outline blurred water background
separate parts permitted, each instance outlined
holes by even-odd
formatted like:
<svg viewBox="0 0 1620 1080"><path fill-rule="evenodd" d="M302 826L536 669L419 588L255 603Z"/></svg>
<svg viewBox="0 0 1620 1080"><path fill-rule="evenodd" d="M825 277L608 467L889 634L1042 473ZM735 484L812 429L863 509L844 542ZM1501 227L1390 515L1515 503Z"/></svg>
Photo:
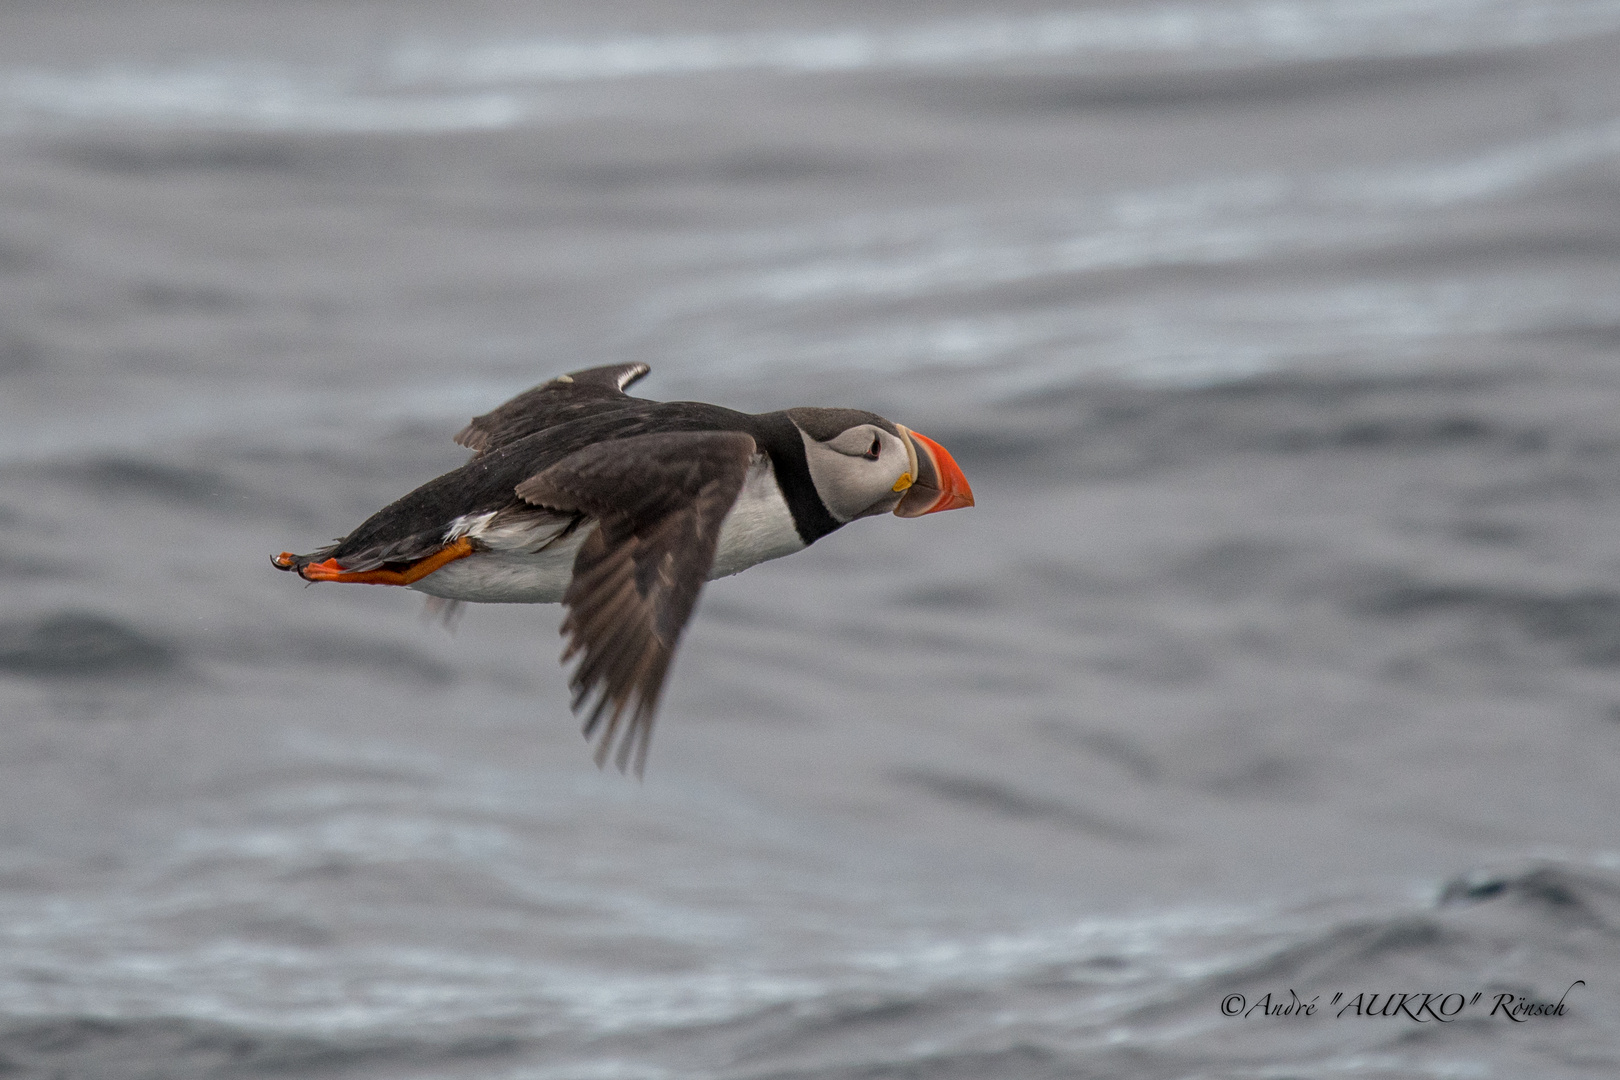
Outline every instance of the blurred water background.
<svg viewBox="0 0 1620 1080"><path fill-rule="evenodd" d="M1620 1057L1620 0L1221 0L1121 3L390 3L7 3L0 32L0 1072L25 1077L863 1078L1615 1076ZM644 784L595 770L568 708L555 607L473 607L449 635L402 589L296 586L266 556L317 546L465 456L449 439L470 415L560 371L633 359L654 365L638 393L764 410L809 403L870 407L944 442L973 480L978 508L919 521L862 521L794 557L709 586L678 660ZM1484 994L1452 1023L1336 1014L1357 993ZM1223 999L1294 993L1321 1003L1311 1017L1223 1016ZM1517 1023L1487 1011L1499 993L1552 1001L1579 979L1563 1017Z"/></svg>

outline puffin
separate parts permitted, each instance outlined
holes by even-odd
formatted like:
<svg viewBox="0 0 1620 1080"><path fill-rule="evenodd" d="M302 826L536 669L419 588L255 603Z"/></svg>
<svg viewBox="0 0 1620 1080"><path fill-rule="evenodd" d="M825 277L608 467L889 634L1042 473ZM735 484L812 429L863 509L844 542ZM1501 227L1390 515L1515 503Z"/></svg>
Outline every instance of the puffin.
<svg viewBox="0 0 1620 1080"><path fill-rule="evenodd" d="M754 415L700 402L660 402L633 397L625 391L651 371L643 362L573 371L534 387L473 420L454 437L473 457L378 511L347 536L310 554L279 553L272 564L309 581L403 586L443 602L563 603L564 662L580 658L570 678L573 712L587 710L582 733L598 740L594 760L643 773L655 716L675 650L705 583L796 552L857 519L889 512L907 519L974 505L972 490L957 463L941 444L874 413L857 409L804 407Z"/></svg>

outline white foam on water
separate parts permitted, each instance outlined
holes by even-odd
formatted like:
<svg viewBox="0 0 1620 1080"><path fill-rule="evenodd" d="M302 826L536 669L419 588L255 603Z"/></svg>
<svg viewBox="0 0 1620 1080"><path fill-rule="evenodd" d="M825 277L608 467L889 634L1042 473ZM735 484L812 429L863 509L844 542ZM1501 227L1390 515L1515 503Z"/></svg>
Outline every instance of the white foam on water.
<svg viewBox="0 0 1620 1080"><path fill-rule="evenodd" d="M818 234L799 232L772 244L739 237L730 247L744 260L737 272L671 288L651 298L639 314L651 325L705 308L762 303L781 305L824 303L840 299L901 299L1029 281L1038 278L1177 265L1233 265L1296 251L1363 251L1413 239L1450 224L1433 222L1432 211L1505 196L1578 168L1620 158L1620 123L1561 131L1457 160L1412 167L1298 178L1275 175L1237 177L1177 187L1124 192L1092 203L1061 203L1012 212L1000 218L969 208L936 211L923 222L913 210L893 218L834 223ZM745 258L756 251L767 257L749 266Z"/></svg>
<svg viewBox="0 0 1620 1080"><path fill-rule="evenodd" d="M534 91L548 85L737 72L800 75L959 67L1060 60L1073 68L1148 59L1163 68L1195 70L1366 57L1411 57L1534 47L1620 30L1620 0L1553 0L1531 6L1511 0L1250 0L1236 3L1176 4L962 19L891 27L856 26L743 33L640 34L598 38L512 37L470 45L420 40L344 66L307 67L225 57L175 67L113 63L76 71L32 67L0 71L0 132L51 125L117 123L255 131L426 132L506 128L551 116L557 106Z"/></svg>
<svg viewBox="0 0 1620 1080"><path fill-rule="evenodd" d="M1256 285L1164 297L1156 293L1122 302L1091 297L1086 281L1099 275L1179 266L1282 267L1295 258L1382 258L1446 243L1475 226L1441 214L1509 200L1579 170L1620 160L1620 125L1611 123L1557 131L1449 161L1298 177L1264 174L1120 193L1097 199L1005 208L949 207L829 222L822 227L694 240L687 267L634 308L635 335L685 363L736 376L778 370L864 370L898 374L918 368L982 369L999 386L1037 387L1044 380L1103 373L1153 381L1204 382L1245 377L1295 361L1350 354L1403 362L1451 337L1542 332L1573 325L1608 325L1619 313L1608 274L1464 268L1438 279L1390 280L1372 268L1365 284ZM1074 294L1072 305L918 319L915 303L1033 284ZM681 258L673 249L664 258L673 269Z"/></svg>
<svg viewBox="0 0 1620 1080"><path fill-rule="evenodd" d="M431 132L507 128L544 114L543 102L533 96L502 92L410 93L356 85L339 74L251 64L220 63L168 69L147 69L120 65L73 73L30 68L0 74L0 130L25 128L44 123L122 123L265 132Z"/></svg>
<svg viewBox="0 0 1620 1080"><path fill-rule="evenodd" d="M911 373L953 369L973 374L987 397L1019 395L1088 377L1114 377L1144 383L1206 386L1349 355L1364 357L1364 363L1401 367L1419 362L1445 344L1493 335L1535 334L1573 325L1620 321L1620 281L1613 275L1579 285L1534 274L1494 274L1457 281L1399 284L1374 279L1330 289L1251 289L1237 295L1181 298L1173 305L1151 300L1079 305L1074 310L903 322L873 330L849 332L764 331L726 341L702 338L670 353L672 360L707 364L710 371L741 377L764 377L773 372L880 372L902 379Z"/></svg>
<svg viewBox="0 0 1620 1080"><path fill-rule="evenodd" d="M1293 62L1357 56L1407 56L1495 48L1523 48L1620 28L1620 2L1585 0L1529 6L1507 0L1254 0L1240 3L1173 4L962 19L915 26L717 34L640 35L594 40L534 38L459 47L421 42L398 51L391 66L400 82L472 85L543 83L747 71L801 74L975 65L1055 58L1101 61L1120 56L1180 57L1199 67L1251 62Z"/></svg>
<svg viewBox="0 0 1620 1080"><path fill-rule="evenodd" d="M1571 171L1620 159L1620 121L1553 132L1547 135L1496 148L1466 159L1391 170L1354 172L1319 182L1320 196L1368 209L1417 212L1483 200L1525 190Z"/></svg>
<svg viewBox="0 0 1620 1080"><path fill-rule="evenodd" d="M695 891L685 877L713 877L726 860L696 869L662 866L653 884L644 864L583 859L571 849L600 805L570 795L589 785L560 772L555 786L524 770L422 763L384 748L384 764L408 769L405 781L347 788L347 805L333 806L322 782L265 787L238 824L199 824L150 849L89 889L61 889L45 903L30 895L0 895L0 1011L10 1016L175 1017L309 1033L435 1028L507 1017L530 1033L631 1034L736 1021L782 1006L810 1016L838 1009L842 1000L991 987L1097 956L1126 959L1079 980L1082 1013L1089 994L1158 991L1315 926L1265 906L1187 909L1001 928L913 929L917 914L826 873L799 878L814 834L722 789L688 787L639 796L660 802L669 821L694 834L682 850L725 849L746 877L748 905L722 884ZM676 966L659 959L582 962L602 942L664 942L692 958ZM326 764L377 764L376 746L342 745L313 733L296 743ZM334 931L319 943L265 941L236 928L277 922L308 923ZM448 938L433 931L445 889L459 889L457 933ZM309 871L342 866L337 894L326 892L331 875Z"/></svg>
<svg viewBox="0 0 1620 1080"><path fill-rule="evenodd" d="M1112 1012L1230 967L1299 934L1298 926L1280 930L1273 911L1185 911L1082 922L1050 928L931 940L878 949L834 950L811 963L782 961L759 947L717 951L700 968L675 971L630 971L475 949L380 943L311 946L272 944L215 934L197 942L176 940L173 924L207 920L215 909L239 913L256 899L267 915L284 914L265 901L265 881L255 890L170 890L160 899L93 897L60 900L7 922L0 1008L13 1017L64 1015L137 1018L156 1014L313 1033L444 1025L499 1016L522 1018L531 1032L635 1033L731 1022L787 1005L806 1015L837 1008L840 1000L993 988L1037 973L1106 956L1111 963L1075 980L1078 1012ZM537 914L524 931L537 941L555 933L555 918ZM617 934L647 935L644 926L620 926ZM20 977L22 972L48 973L49 980Z"/></svg>

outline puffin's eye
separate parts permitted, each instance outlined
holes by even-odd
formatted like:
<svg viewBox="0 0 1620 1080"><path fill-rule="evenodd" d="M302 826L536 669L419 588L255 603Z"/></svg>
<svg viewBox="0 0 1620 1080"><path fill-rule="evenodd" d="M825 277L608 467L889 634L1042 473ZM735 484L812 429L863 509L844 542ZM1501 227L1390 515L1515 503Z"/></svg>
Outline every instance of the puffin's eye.
<svg viewBox="0 0 1620 1080"><path fill-rule="evenodd" d="M878 460L881 449L881 442L878 436L874 435L871 445L863 455L869 460Z"/></svg>

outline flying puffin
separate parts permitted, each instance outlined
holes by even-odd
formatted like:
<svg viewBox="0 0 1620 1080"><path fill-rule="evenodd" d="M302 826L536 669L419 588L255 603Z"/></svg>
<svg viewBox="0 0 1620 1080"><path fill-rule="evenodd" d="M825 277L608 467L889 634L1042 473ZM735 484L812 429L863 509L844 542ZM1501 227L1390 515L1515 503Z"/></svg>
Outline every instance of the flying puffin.
<svg viewBox="0 0 1620 1080"><path fill-rule="evenodd" d="M532 388L469 423L454 439L475 454L466 464L418 488L370 517L347 537L308 555L283 552L271 561L307 580L404 586L450 602L562 603L569 609L560 631L569 638L562 661L583 655L570 680L575 711L597 696L583 727L587 739L602 730L595 761L602 766L617 741L616 765L642 771L653 721L675 648L704 583L798 551L857 518L889 512L910 518L975 504L967 480L946 449L930 439L868 411L805 407L755 415L697 402L658 402L630 397L624 391L651 369L637 362L574 372Z"/></svg>

